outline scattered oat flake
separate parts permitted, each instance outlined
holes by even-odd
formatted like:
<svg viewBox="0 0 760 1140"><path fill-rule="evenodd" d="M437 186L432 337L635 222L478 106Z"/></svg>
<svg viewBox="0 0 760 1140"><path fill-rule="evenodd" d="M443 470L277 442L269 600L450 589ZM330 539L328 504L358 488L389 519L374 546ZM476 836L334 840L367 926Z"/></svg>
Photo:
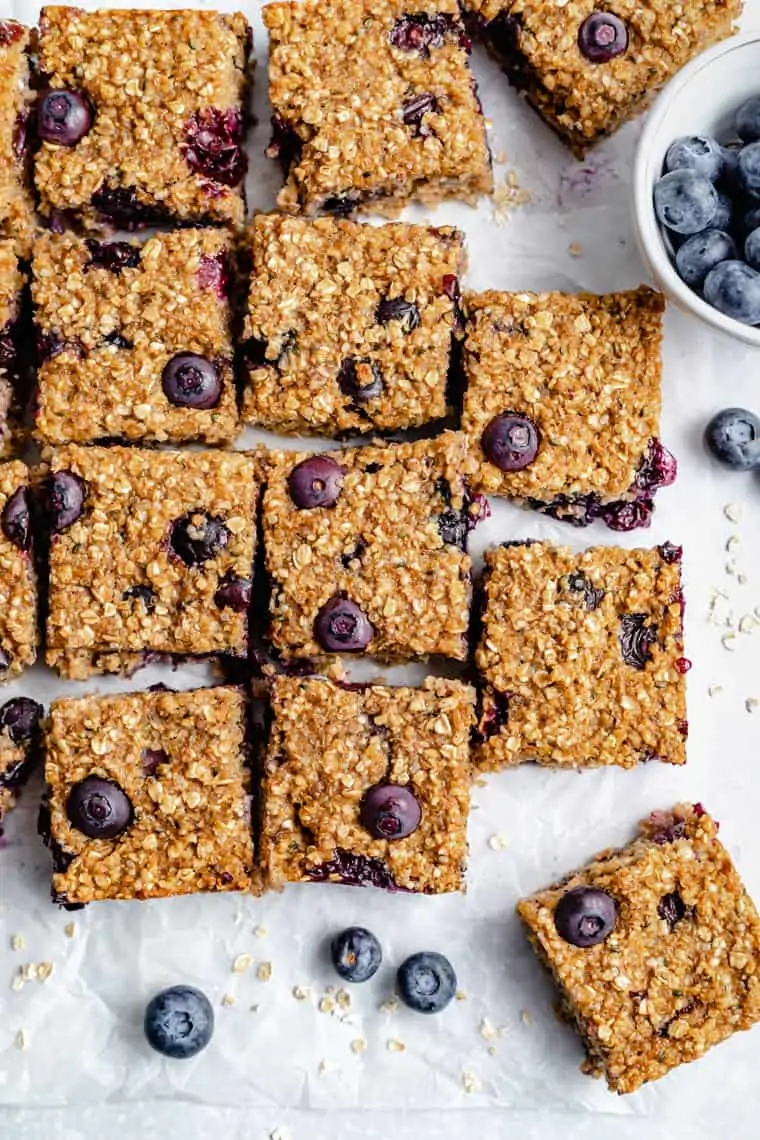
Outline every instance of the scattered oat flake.
<svg viewBox="0 0 760 1140"><path fill-rule="evenodd" d="M267 931L265 927L259 925L254 928L253 933L256 938L263 938L267 936Z"/></svg>
<svg viewBox="0 0 760 1140"><path fill-rule="evenodd" d="M725 564L725 573L730 576L736 575L737 569L735 562L729 562Z"/></svg>
<svg viewBox="0 0 760 1140"><path fill-rule="evenodd" d="M724 691L724 686L721 684L716 684L708 687L708 694L710 697L714 697L718 695Z"/></svg>
<svg viewBox="0 0 760 1140"><path fill-rule="evenodd" d="M27 982L35 980L37 976L37 967L35 963L26 963L20 967L20 971L25 982Z"/></svg>
<svg viewBox="0 0 760 1140"><path fill-rule="evenodd" d="M495 1056L497 1052L496 1047L492 1045L488 1047L487 1051L490 1056Z"/></svg>
<svg viewBox="0 0 760 1140"><path fill-rule="evenodd" d="M732 632L727 632L721 636L721 642L724 648L724 649L734 652L736 647L734 643L736 641L737 637L736 633Z"/></svg>
<svg viewBox="0 0 760 1140"><path fill-rule="evenodd" d="M733 534L727 540L725 548L728 553L733 553L741 544L741 537L737 534Z"/></svg>
<svg viewBox="0 0 760 1140"><path fill-rule="evenodd" d="M250 954L244 953L236 957L232 965L232 972L236 974L244 974L252 967L254 960Z"/></svg>
<svg viewBox="0 0 760 1140"><path fill-rule="evenodd" d="M497 222L508 220L510 210L529 204L532 199L531 193L520 186L516 171L508 170L504 175L503 180L495 184L492 200L494 205L493 216Z"/></svg>
<svg viewBox="0 0 760 1140"><path fill-rule="evenodd" d="M527 1009L523 1009L520 1014L520 1020L524 1025L528 1025L532 1024L533 1020L532 1014Z"/></svg>
<svg viewBox="0 0 760 1140"><path fill-rule="evenodd" d="M584 248L581 243L577 242L572 242L568 247L568 251L572 257L578 258L582 256L584 252Z"/></svg>
<svg viewBox="0 0 760 1140"><path fill-rule="evenodd" d="M381 1003L379 1007L380 1012L391 1014L398 1012L400 1005L399 999L394 996Z"/></svg>
<svg viewBox="0 0 760 1140"><path fill-rule="evenodd" d="M467 996L465 992L461 990L457 990L455 995L456 1001L463 1001L467 1000Z"/></svg>
<svg viewBox="0 0 760 1140"><path fill-rule="evenodd" d="M54 967L54 963L45 961L38 964L37 969L37 980L44 983L52 974Z"/></svg>
<svg viewBox="0 0 760 1140"><path fill-rule="evenodd" d="M754 713L757 708L760 707L760 700L754 697L746 698L745 705L746 711L749 713Z"/></svg>
<svg viewBox="0 0 760 1140"><path fill-rule="evenodd" d="M746 585L748 581L748 576L744 573L739 573L737 576L737 581L739 585Z"/></svg>
<svg viewBox="0 0 760 1140"><path fill-rule="evenodd" d="M346 990L340 989L336 996L336 1000L339 1007L343 1010L348 1010L351 1006L351 996Z"/></svg>
<svg viewBox="0 0 760 1140"><path fill-rule="evenodd" d="M469 1071L464 1071L461 1076L462 1086L465 1092L469 1094L479 1092L482 1088L482 1084L478 1077L473 1073Z"/></svg>
<svg viewBox="0 0 760 1140"><path fill-rule="evenodd" d="M350 1046L351 1049L354 1053L359 1054L365 1051L367 1047L367 1043L365 1039L361 1038L358 1038L351 1041Z"/></svg>
<svg viewBox="0 0 760 1140"><path fill-rule="evenodd" d="M259 980L265 982L270 980L272 976L272 965L270 961L262 961L257 968L257 976ZM308 991L303 993L303 997L308 996ZM300 990L302 987L296 987L296 990ZM298 996L294 991L294 996Z"/></svg>
<svg viewBox="0 0 760 1140"><path fill-rule="evenodd" d="M387 1047L388 1051L396 1053L403 1053L406 1049L405 1045L402 1041L392 1038L387 1041Z"/></svg>
<svg viewBox="0 0 760 1140"><path fill-rule="evenodd" d="M19 1029L15 1037L14 1043L16 1048L20 1051L24 1049L26 1045L26 1040L24 1031L21 1029Z"/></svg>
<svg viewBox="0 0 760 1140"><path fill-rule="evenodd" d="M494 155L494 160L497 165L504 165L507 161L508 157L507 152L503 151L500 151Z"/></svg>
<svg viewBox="0 0 760 1140"><path fill-rule="evenodd" d="M742 519L743 513L743 509L741 505L734 503L729 503L724 506L724 514L727 519L732 522L737 523Z"/></svg>
<svg viewBox="0 0 760 1140"><path fill-rule="evenodd" d="M742 617L739 623L739 631L744 634L749 634L753 633L759 624L756 618L751 614L747 614Z"/></svg>
<svg viewBox="0 0 760 1140"><path fill-rule="evenodd" d="M13 978L11 984L11 988L14 992L18 992L22 990L25 983L25 979L22 972L20 970Z"/></svg>
<svg viewBox="0 0 760 1140"><path fill-rule="evenodd" d="M286 1127L276 1127L270 1134L270 1140L291 1140L291 1133Z"/></svg>
<svg viewBox="0 0 760 1140"><path fill-rule="evenodd" d="M497 833L490 836L488 843L489 848L496 851L509 849L509 842L506 836L502 833Z"/></svg>
<svg viewBox="0 0 760 1140"><path fill-rule="evenodd" d="M25 949L26 944L24 936L20 934L14 934L11 939L11 949L14 951L20 951Z"/></svg>
<svg viewBox="0 0 760 1140"><path fill-rule="evenodd" d="M77 928L75 922L68 922L64 928L64 933L66 937L70 939L74 937Z"/></svg>
<svg viewBox="0 0 760 1140"><path fill-rule="evenodd" d="M318 1069L318 1073L321 1077L327 1074L327 1073L339 1071L339 1066L333 1061L326 1059L322 1059L319 1064Z"/></svg>
<svg viewBox="0 0 760 1140"><path fill-rule="evenodd" d="M222 996L221 1002L222 1006L229 1007L233 1007L236 1003L236 998L234 994L227 993Z"/></svg>
<svg viewBox="0 0 760 1140"><path fill-rule="evenodd" d="M487 1017L483 1017L480 1022L479 1031L480 1035L486 1040L491 1040L501 1036L501 1030L492 1023Z"/></svg>
<svg viewBox="0 0 760 1140"><path fill-rule="evenodd" d="M480 778L475 781L475 786L480 788L484 788L488 786L486 779Z"/></svg>
<svg viewBox="0 0 760 1140"><path fill-rule="evenodd" d="M335 1009L335 1000L329 995L325 995L320 1000L318 1006L319 1011L323 1013L332 1013Z"/></svg>
<svg viewBox="0 0 760 1140"><path fill-rule="evenodd" d="M296 985L292 991L293 996L296 1000L303 1001L308 999L311 995L311 988L307 986Z"/></svg>

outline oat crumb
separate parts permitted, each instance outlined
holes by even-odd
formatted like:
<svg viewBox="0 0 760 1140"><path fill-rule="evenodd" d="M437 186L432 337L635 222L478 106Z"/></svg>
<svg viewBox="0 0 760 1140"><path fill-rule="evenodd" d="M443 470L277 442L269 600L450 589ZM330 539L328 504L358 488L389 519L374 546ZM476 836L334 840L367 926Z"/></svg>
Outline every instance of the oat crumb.
<svg viewBox="0 0 760 1140"><path fill-rule="evenodd" d="M501 1035L501 1030L492 1023L487 1017L483 1017L480 1022L479 1031L480 1035L486 1040L493 1040Z"/></svg>
<svg viewBox="0 0 760 1140"><path fill-rule="evenodd" d="M387 1048L389 1052L400 1053L404 1052L406 1048L405 1044L402 1041L392 1038L387 1041Z"/></svg>
<svg viewBox="0 0 760 1140"><path fill-rule="evenodd" d="M14 934L11 939L11 950L18 951L25 949L26 944L24 936L20 934Z"/></svg>
<svg viewBox="0 0 760 1140"><path fill-rule="evenodd" d="M11 988L14 992L18 992L22 990L25 983L25 978L20 968L19 971L13 978L11 984Z"/></svg>
<svg viewBox="0 0 760 1140"><path fill-rule="evenodd" d="M748 576L744 573L739 573L737 576L737 581L739 585L746 585L748 581Z"/></svg>
<svg viewBox="0 0 760 1140"><path fill-rule="evenodd" d="M270 980L272 976L272 965L270 961L262 961L257 968L257 976L259 980L265 982ZM304 992L303 997L309 996ZM302 987L296 987L296 989L300 989ZM294 991L294 996L296 996Z"/></svg>
<svg viewBox="0 0 760 1140"><path fill-rule="evenodd" d="M332 1013L335 1009L335 1000L329 995L325 995L319 1000L318 1007L319 1011L323 1013Z"/></svg>
<svg viewBox="0 0 760 1140"><path fill-rule="evenodd" d="M721 636L721 642L724 648L725 649L732 652L735 651L736 647L734 643L737 638L736 632L727 632Z"/></svg>
<svg viewBox="0 0 760 1140"><path fill-rule="evenodd" d="M367 1047L367 1043L365 1039L361 1038L358 1038L351 1041L350 1047L353 1052L357 1054L363 1053Z"/></svg>
<svg viewBox="0 0 760 1140"><path fill-rule="evenodd" d="M14 1042L15 1046L19 1051L23 1050L26 1046L26 1040L24 1031L22 1029L18 1029Z"/></svg>
<svg viewBox="0 0 760 1140"><path fill-rule="evenodd" d="M573 241L568 247L568 251L572 257L577 258L583 256L584 248L581 243Z"/></svg>
<svg viewBox="0 0 760 1140"><path fill-rule="evenodd" d="M318 1073L320 1077L324 1076L330 1072L335 1072L339 1071L339 1066L333 1061L326 1059L322 1059L319 1064L318 1069Z"/></svg>
<svg viewBox="0 0 760 1140"><path fill-rule="evenodd" d="M746 698L745 705L747 713L754 713L757 708L760 707L760 700L754 697Z"/></svg>
<svg viewBox="0 0 760 1140"><path fill-rule="evenodd" d="M487 782L484 778L480 778L474 781L475 785L480 788L484 788L487 787Z"/></svg>
<svg viewBox="0 0 760 1140"><path fill-rule="evenodd" d="M463 1001L467 1000L467 996L465 992L461 990L457 990L455 995L456 1001Z"/></svg>
<svg viewBox="0 0 760 1140"><path fill-rule="evenodd" d="M530 1025L533 1023L533 1019L532 1015L529 1010L523 1009L520 1014L520 1019L523 1025Z"/></svg>
<svg viewBox="0 0 760 1140"><path fill-rule="evenodd" d="M509 842L506 836L502 833L497 833L490 836L488 843L489 848L494 851L507 850L509 846Z"/></svg>
<svg viewBox="0 0 760 1140"><path fill-rule="evenodd" d="M492 1045L488 1047L487 1051L490 1056L495 1056L497 1052L496 1047Z"/></svg>
<svg viewBox="0 0 760 1140"><path fill-rule="evenodd" d="M296 1000L303 1001L308 999L311 995L311 988L307 986L296 985L292 991L293 996Z"/></svg>
<svg viewBox="0 0 760 1140"><path fill-rule="evenodd" d="M727 540L725 548L728 553L734 553L741 544L741 537L737 534L733 534Z"/></svg>
<svg viewBox="0 0 760 1140"><path fill-rule="evenodd" d="M46 961L38 964L37 969L37 981L44 982L50 977L53 972L54 966L53 962Z"/></svg>
<svg viewBox="0 0 760 1140"><path fill-rule="evenodd" d="M232 965L232 972L236 974L244 974L252 967L254 960L250 954L244 953L236 957Z"/></svg>
<svg viewBox="0 0 760 1140"><path fill-rule="evenodd" d="M718 695L724 691L724 686L721 684L715 684L708 687L708 694L710 697L714 697Z"/></svg>
<svg viewBox="0 0 760 1140"><path fill-rule="evenodd" d="M343 1010L347 1010L351 1008L351 996L346 990L342 989L337 992L336 1000L339 1007Z"/></svg>
<svg viewBox="0 0 760 1140"><path fill-rule="evenodd" d="M258 925L254 928L253 933L256 938L262 938L266 937L267 933L266 928L260 925Z"/></svg>
<svg viewBox="0 0 760 1140"><path fill-rule="evenodd" d="M66 937L70 939L74 937L77 927L75 922L68 922L64 928L64 933Z"/></svg>
<svg viewBox="0 0 760 1140"><path fill-rule="evenodd" d="M743 509L740 504L733 503L729 503L724 506L724 514L727 519L732 522L737 523L742 519L743 513Z"/></svg>
<svg viewBox="0 0 760 1140"><path fill-rule="evenodd" d="M222 998L221 1001L222 1006L227 1007L233 1007L236 1003L236 998L233 994L225 993Z"/></svg>
<svg viewBox="0 0 760 1140"><path fill-rule="evenodd" d="M462 1086L465 1092L469 1094L476 1093L482 1090L482 1084L478 1077L473 1073L469 1071L464 1071L461 1076Z"/></svg>
<svg viewBox="0 0 760 1140"><path fill-rule="evenodd" d="M753 634L758 624L757 619L751 614L747 614L742 617L739 623L739 631L743 634Z"/></svg>

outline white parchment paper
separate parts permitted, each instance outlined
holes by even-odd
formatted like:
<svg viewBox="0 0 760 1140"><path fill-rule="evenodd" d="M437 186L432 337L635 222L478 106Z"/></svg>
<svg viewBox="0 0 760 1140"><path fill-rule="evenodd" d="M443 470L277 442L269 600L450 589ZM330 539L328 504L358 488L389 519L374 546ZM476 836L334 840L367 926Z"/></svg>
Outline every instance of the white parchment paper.
<svg viewBox="0 0 760 1140"><path fill-rule="evenodd" d="M514 901L608 845L628 840L639 817L681 799L699 799L723 822L723 835L756 898L760 899L760 706L760 629L722 642L722 636L760 605L760 478L722 472L705 456L700 442L703 425L716 409L731 404L760 408L760 355L712 335L673 309L666 319L663 439L681 461L678 485L661 493L652 531L621 537L627 546L672 540L685 545L690 722L689 763L685 771L651 764L632 772L555 773L529 767L491 777L475 790L470 829L470 887L466 897L423 898L332 886L302 886L258 899L234 896L95 905L73 915L49 903L49 860L35 830L40 785L32 784L8 822L0 853L0 1106L94 1105L177 1098L202 1104L295 1108L423 1108L504 1107L629 1114L676 1113L686 1102L693 1117L755 1097L760 1032L740 1035L699 1062L630 1097L618 1099L578 1072L582 1049L552 1013L552 993L514 918ZM407 215L458 225L467 232L470 265L465 287L606 290L631 287L648 278L632 242L628 186L636 123L579 165L508 88L497 68L476 48L474 59L496 158L497 199L473 209L453 203ZM168 1063L146 1048L140 1027L145 1004L157 989L182 981L203 987L215 1004L218 1026L212 1046L192 1062ZM385 1005L392 993L394 965L417 949L438 949L452 958L462 995L443 1015L429 1019ZM386 964L368 985L351 988L347 1009L327 989L337 983L325 956L325 938L348 923L368 924L382 940ZM493 516L474 535L473 552L508 538L547 537L576 547L616 540L600 525L581 533L493 500ZM257 4L240 4L255 25L259 63L254 107L260 122L251 139L250 201L255 208L272 208L280 172L262 156L268 135L265 38ZM63 693L143 688L159 679L183 688L204 682L202 669L146 669L129 681L109 679L97 685L63 684L40 666L6 690L47 701ZM3 8L3 13L34 24L38 9L26 0ZM399 681L422 676L421 668L368 672ZM760 0L748 0L743 27L760 27ZM249 431L238 446L262 439L281 446L278 438ZM246 953L254 962L245 973L234 973L233 962ZM53 964L46 981L36 980L40 962Z"/></svg>

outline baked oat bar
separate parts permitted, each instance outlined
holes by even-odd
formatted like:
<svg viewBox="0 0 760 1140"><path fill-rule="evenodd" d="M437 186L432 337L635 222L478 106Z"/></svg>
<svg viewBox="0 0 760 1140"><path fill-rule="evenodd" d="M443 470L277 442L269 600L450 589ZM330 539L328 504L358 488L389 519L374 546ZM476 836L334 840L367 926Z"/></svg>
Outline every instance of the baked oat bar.
<svg viewBox="0 0 760 1140"><path fill-rule="evenodd" d="M187 229L152 237L142 245L135 242L100 242L68 235L43 234L34 245L32 293L39 355L36 430L39 438L56 443L120 438L128 440L231 442L238 428L231 325L229 236L216 229Z"/></svg>
<svg viewBox="0 0 760 1140"><path fill-rule="evenodd" d="M491 193L493 182L484 120L468 58L470 47L455 0L308 0L267 4L262 11L270 36L269 90L273 111L273 139L267 154L280 159L287 177L277 205L288 213L348 215L358 208L394 214L413 198L429 203L454 196L474 202L478 195Z"/></svg>
<svg viewBox="0 0 760 1140"><path fill-rule="evenodd" d="M40 722L44 711L41 705L28 697L15 697L0 705L0 836L2 832L3 818L16 803L19 793L39 758L39 736Z"/></svg>
<svg viewBox="0 0 760 1140"><path fill-rule="evenodd" d="M243 184L246 162L243 150L251 31L244 16L205 11L82 10L76 7L44 7L40 18L39 67L48 84L38 100L38 132L41 142L35 161L35 181L42 214L54 221L76 220L87 230L132 229L148 224L200 222L241 225L246 211Z"/></svg>
<svg viewBox="0 0 760 1140"><path fill-rule="evenodd" d="M683 655L681 549L671 544L652 549L629 550L600 546L575 555L569 548L530 542L506 545L486 551L480 638L475 661L483 685L475 762L480 768L494 770L531 761L547 766L581 768L613 765L628 768L656 758L675 765L686 763L686 674L692 665Z"/></svg>
<svg viewBox="0 0 760 1140"><path fill-rule="evenodd" d="M27 467L20 461L0 463L0 682L12 679L35 662L38 642L37 623L37 589L32 546L32 533L28 496L29 474Z"/></svg>
<svg viewBox="0 0 760 1140"><path fill-rule="evenodd" d="M28 29L14 20L2 19L0 23L0 238L12 241L19 257L27 258L30 254L34 225L34 208L30 185L28 129L32 98L29 82L29 66L28 53L30 34Z"/></svg>
<svg viewBox="0 0 760 1140"><path fill-rule="evenodd" d="M247 375L242 414L249 423L287 433L335 436L413 428L444 419L449 409L447 386L452 340L459 328L458 277L463 268L463 235L456 229L394 224L376 227L327 218L312 220L277 215L256 217L253 235L253 272L245 329L244 358Z"/></svg>
<svg viewBox="0 0 760 1140"><path fill-rule="evenodd" d="M425 658L433 654L465 661L471 590L471 560L466 551L467 533L477 521L480 503L470 503L463 477L466 471L465 443L461 434L448 432L436 439L383 447L364 447L315 456L296 453L273 453L263 500L262 522L265 560L271 593L269 635L276 649L288 657L309 657L329 653L365 652L386 659Z"/></svg>
<svg viewBox="0 0 760 1140"><path fill-rule="evenodd" d="M661 353L663 296L643 286L635 291L609 294L509 293L490 291L465 297L467 321L463 365L465 383L462 424L478 467L472 483L481 492L508 496L521 504L581 527L598 518L613 530L625 531L650 525L656 490L675 481L676 461L659 441L661 398Z"/></svg>
<svg viewBox="0 0 760 1140"><path fill-rule="evenodd" d="M22 406L28 386L30 348L23 308L23 291L25 284L25 275L21 270L17 256L18 243L11 240L0 240L0 458L7 458L17 452L20 441Z"/></svg>
<svg viewBox="0 0 760 1140"><path fill-rule="evenodd" d="M611 1091L629 1093L684 1063L699 1058L711 1047L760 1020L760 918L718 836L718 825L699 804L680 804L671 811L656 811L640 825L640 835L624 849L604 851L580 870L518 904L518 910L539 958L550 971L560 994L562 1011L577 1030L588 1053L587 1072L604 1075Z"/></svg>
<svg viewBox="0 0 760 1140"><path fill-rule="evenodd" d="M428 678L421 688L393 688L380 685L336 684L323 677L276 677L271 687L271 724L262 782L260 857L267 884L280 889L286 882L331 882L428 893L463 890L467 850L466 834L470 789L469 737L473 716L474 690L457 681Z"/></svg>
<svg viewBox="0 0 760 1140"><path fill-rule="evenodd" d="M50 539L46 662L65 677L80 678L101 672L129 672L153 656L245 656L248 650L248 620L255 541L255 521L258 482L256 460L240 452L159 451L124 447L84 447L71 444L54 450L43 497Z"/></svg>
<svg viewBox="0 0 760 1140"><path fill-rule="evenodd" d="M672 0L619 0L601 5L593 0L466 0L466 9L494 55L499 59L512 84L523 93L546 122L582 157L590 146L612 133L642 109L667 80L702 50L731 34L742 9L741 0L692 0L688 3L676 3Z"/></svg>
<svg viewBox="0 0 760 1140"><path fill-rule="evenodd" d="M40 827L53 853L53 898L70 906L105 899L144 899L211 891L251 890L256 884L252 837L246 703L243 690L231 686L182 692L161 691L56 700L51 707L45 738L45 775L48 791Z"/></svg>

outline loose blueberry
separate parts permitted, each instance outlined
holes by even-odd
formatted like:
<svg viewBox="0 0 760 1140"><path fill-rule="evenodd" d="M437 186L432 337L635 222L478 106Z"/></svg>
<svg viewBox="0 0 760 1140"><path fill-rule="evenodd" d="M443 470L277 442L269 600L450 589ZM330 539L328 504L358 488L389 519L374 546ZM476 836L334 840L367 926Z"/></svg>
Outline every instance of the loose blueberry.
<svg viewBox="0 0 760 1140"><path fill-rule="evenodd" d="M383 390L384 385L381 369L377 363L367 358L350 357L343 360L339 370L337 379L341 391L357 404L363 404L377 398Z"/></svg>
<svg viewBox="0 0 760 1140"><path fill-rule="evenodd" d="M744 259L753 269L760 270L760 229L756 229L749 234L744 245Z"/></svg>
<svg viewBox="0 0 760 1140"><path fill-rule="evenodd" d="M373 627L359 606L348 598L336 596L323 605L317 615L314 628L315 637L324 650L331 652L361 652L368 646L374 634Z"/></svg>
<svg viewBox="0 0 760 1140"><path fill-rule="evenodd" d="M373 933L362 927L351 927L344 930L333 938L330 946L331 958L336 971L343 980L353 983L363 983L375 975L382 962L382 951L380 943Z"/></svg>
<svg viewBox="0 0 760 1140"><path fill-rule="evenodd" d="M438 111L439 105L436 96L428 91L416 95L405 101L402 106L402 119L404 123L412 128L412 132L415 137L424 138L428 137L432 134L432 130L424 121L424 116Z"/></svg>
<svg viewBox="0 0 760 1140"><path fill-rule="evenodd" d="M243 147L243 118L238 108L222 110L217 108L207 108L195 112L185 125L186 145L184 151L185 159L192 170L210 180L231 187L237 186L245 175L247 162Z"/></svg>
<svg viewBox="0 0 760 1140"><path fill-rule="evenodd" d="M750 143L740 151L737 160L737 182L740 189L753 198L760 198L760 141Z"/></svg>
<svg viewBox="0 0 760 1140"><path fill-rule="evenodd" d="M721 263L709 272L703 286L704 297L712 306L727 316L748 325L757 325L760 321L760 273L740 260L729 260Z"/></svg>
<svg viewBox="0 0 760 1140"><path fill-rule="evenodd" d="M727 233L715 228L711 228L689 237L679 248L676 255L676 267L680 277L692 288L697 289L701 288L708 273L720 263L737 257L736 246L732 237Z"/></svg>
<svg viewBox="0 0 760 1140"><path fill-rule="evenodd" d="M53 473L47 480L43 495L43 508L50 532L54 534L64 531L80 518L83 512L86 493L86 486L83 480L72 472L63 470Z"/></svg>
<svg viewBox="0 0 760 1140"><path fill-rule="evenodd" d="M534 421L528 417L517 413L507 412L493 418L487 426L481 440L483 450L488 460L503 471L516 471L524 469L535 460L540 444L540 433Z"/></svg>
<svg viewBox="0 0 760 1140"><path fill-rule="evenodd" d="M441 1011L450 1004L457 992L457 978L451 963L441 954L434 952L419 952L407 958L397 970L397 983L400 997L407 1006L414 1011L426 1014L433 1014Z"/></svg>
<svg viewBox="0 0 760 1140"><path fill-rule="evenodd" d="M647 615L642 613L623 614L620 619L619 641L622 657L626 664L639 670L643 670L650 658L651 648L656 641L657 633L656 627L647 625Z"/></svg>
<svg viewBox="0 0 760 1140"><path fill-rule="evenodd" d="M89 776L74 786L69 794L66 805L66 812L72 826L90 838L97 839L109 839L117 837L129 827L133 818L132 804L124 791L113 781L96 776Z"/></svg>
<svg viewBox="0 0 760 1140"><path fill-rule="evenodd" d="M40 138L46 142L68 147L76 145L90 130L93 119L91 107L87 100L79 91L59 89L48 91L39 102L37 116L37 129Z"/></svg>
<svg viewBox="0 0 760 1140"><path fill-rule="evenodd" d="M212 1006L207 997L195 987L179 985L168 988L156 995L147 1005L144 1021L144 1032L149 1044L158 1052L173 1059L188 1059L197 1055L210 1043L214 1030L214 1014Z"/></svg>
<svg viewBox="0 0 760 1140"><path fill-rule="evenodd" d="M373 837L378 839L393 840L406 838L416 830L421 820L421 808L418 800L408 786L385 783L380 783L369 789L363 798L360 810L360 819L362 824Z"/></svg>
<svg viewBox="0 0 760 1140"><path fill-rule="evenodd" d="M706 445L715 458L725 466L735 470L747 471L760 466L760 417L745 409L737 408L729 408L720 412L710 420L705 430L705 441Z"/></svg>
<svg viewBox="0 0 760 1140"><path fill-rule="evenodd" d="M578 44L581 52L588 61L595 63L605 63L623 54L627 49L629 41L628 31L625 22L610 12L595 12L582 23L578 35Z"/></svg>
<svg viewBox="0 0 760 1140"><path fill-rule="evenodd" d="M162 388L169 402L177 406L191 408L197 410L206 410L216 406L221 396L222 386L218 369L209 359L201 355L185 351L172 357L165 366L162 373Z"/></svg>
<svg viewBox="0 0 760 1140"><path fill-rule="evenodd" d="M125 268L135 268L139 266L141 258L141 250L139 246L126 242L100 242L89 239L86 243L91 258L86 268L102 268L119 275Z"/></svg>
<svg viewBox="0 0 760 1140"><path fill-rule="evenodd" d="M231 534L221 519L201 511L194 511L175 521L171 526L170 544L173 551L188 567L196 566L213 558L228 544Z"/></svg>
<svg viewBox="0 0 760 1140"><path fill-rule="evenodd" d="M42 705L28 697L18 697L8 701L0 707L0 732L6 733L15 744L22 744L33 739L37 731L44 711Z"/></svg>
<svg viewBox="0 0 760 1140"><path fill-rule="evenodd" d="M289 493L296 506L300 509L308 509L332 507L337 501L341 493L345 471L342 467L326 455L309 457L294 467L288 478Z"/></svg>
<svg viewBox="0 0 760 1140"><path fill-rule="evenodd" d="M236 612L245 612L249 609L252 593L252 582L248 579L228 574L221 582L215 594L214 601L218 608L223 609L228 608Z"/></svg>
<svg viewBox="0 0 760 1140"><path fill-rule="evenodd" d="M592 887L582 886L568 891L559 901L555 909L554 918L556 930L562 939L572 945L581 948L589 948L597 945L606 940L615 928L617 917L617 905L614 899L604 891Z"/></svg>
<svg viewBox="0 0 760 1140"><path fill-rule="evenodd" d="M392 321L398 321L404 334L410 333L419 327L421 318L418 307L413 302L407 301L404 297L386 298L379 302L376 314L376 321L381 324L386 324Z"/></svg>
<svg viewBox="0 0 760 1140"><path fill-rule="evenodd" d="M735 123L736 132L745 143L760 140L760 96L756 95L747 99L740 107L736 114Z"/></svg>
<svg viewBox="0 0 760 1140"><path fill-rule="evenodd" d="M723 173L725 162L723 149L718 142L708 136L688 136L676 140L668 149L665 159L665 168L668 173L677 170L688 170L715 183Z"/></svg>
<svg viewBox="0 0 760 1140"><path fill-rule="evenodd" d="M7 539L22 551L29 551L32 539L27 488L22 485L12 493L7 500L0 516L0 524Z"/></svg>
<svg viewBox="0 0 760 1140"><path fill-rule="evenodd" d="M677 233L687 235L696 233L712 225L718 206L718 192L711 182L689 170L676 170L659 179L654 188L654 203L656 215L661 223Z"/></svg>

